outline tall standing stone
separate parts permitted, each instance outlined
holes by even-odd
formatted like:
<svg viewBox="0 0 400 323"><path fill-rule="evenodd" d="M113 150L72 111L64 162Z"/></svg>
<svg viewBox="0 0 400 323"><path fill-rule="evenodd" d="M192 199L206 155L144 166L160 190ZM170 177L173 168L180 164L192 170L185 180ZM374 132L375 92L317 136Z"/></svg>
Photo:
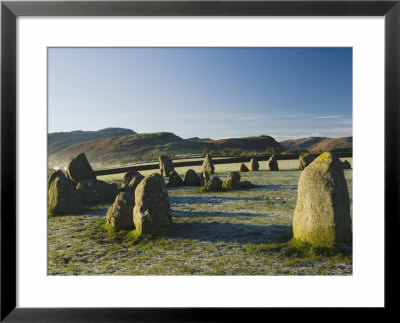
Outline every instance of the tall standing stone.
<svg viewBox="0 0 400 323"><path fill-rule="evenodd" d="M160 174L152 174L152 175L144 178L135 190L135 204L133 212L133 219L136 230L140 235L145 234L163 235L169 232L172 227L172 218L170 208L169 198L164 179Z"/></svg>
<svg viewBox="0 0 400 323"><path fill-rule="evenodd" d="M165 177L169 177L172 172L174 171L174 167L172 161L168 156L162 155L160 156L159 157L159 164L161 175Z"/></svg>
<svg viewBox="0 0 400 323"><path fill-rule="evenodd" d="M249 170L252 171L258 171L259 169L259 164L256 158L252 158L250 161L249 166Z"/></svg>
<svg viewBox="0 0 400 323"><path fill-rule="evenodd" d="M79 193L75 188L75 182L68 178L64 177L56 177L52 182L49 189L48 194L48 213L53 214L72 214L77 213L81 210L82 206L82 199Z"/></svg>
<svg viewBox="0 0 400 323"><path fill-rule="evenodd" d="M134 196L132 192L120 192L114 202L108 209L106 216L107 223L111 225L115 230L129 230L134 228L133 217L133 210L135 203Z"/></svg>
<svg viewBox="0 0 400 323"><path fill-rule="evenodd" d="M201 171L204 172L206 172L211 175L212 174L213 174L215 169L212 158L207 154L203 162Z"/></svg>
<svg viewBox="0 0 400 323"><path fill-rule="evenodd" d="M275 156L276 155L272 155L268 161L268 167L270 171L279 171L278 162Z"/></svg>
<svg viewBox="0 0 400 323"><path fill-rule="evenodd" d="M81 152L75 156L69 164L66 173L69 178L74 180L77 182L84 180L92 179L96 179L96 176L91 166L86 157L85 153Z"/></svg>
<svg viewBox="0 0 400 323"><path fill-rule="evenodd" d="M330 153L324 153L314 160L310 165L305 168L300 177L298 187L298 198L293 219L293 232L294 238L307 242L323 246L331 245L333 243L351 243L352 239L352 235L350 209L350 202L348 189L341 163L339 159Z"/></svg>

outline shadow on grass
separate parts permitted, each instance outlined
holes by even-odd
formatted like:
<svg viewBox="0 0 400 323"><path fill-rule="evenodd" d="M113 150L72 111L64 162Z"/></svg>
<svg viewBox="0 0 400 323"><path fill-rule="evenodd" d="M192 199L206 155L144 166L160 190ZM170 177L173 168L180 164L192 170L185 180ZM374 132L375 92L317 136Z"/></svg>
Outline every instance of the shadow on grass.
<svg viewBox="0 0 400 323"><path fill-rule="evenodd" d="M174 223L174 232L170 237L185 239L192 239L200 241L210 242L241 243L239 244L254 243L256 244L261 243L288 242L292 237L292 230L290 225L257 225L245 224L223 223Z"/></svg>
<svg viewBox="0 0 400 323"><path fill-rule="evenodd" d="M226 196L222 194L220 195L215 195L221 192L214 192L209 196L191 196L173 197L169 197L171 205L176 204L203 204L212 205L219 204L223 202L232 201L263 201L269 199L265 197L244 197Z"/></svg>
<svg viewBox="0 0 400 323"><path fill-rule="evenodd" d="M291 190L297 190L298 186L297 185L279 184L269 184L267 185L258 185L257 187L260 189L270 191L274 191Z"/></svg>
<svg viewBox="0 0 400 323"><path fill-rule="evenodd" d="M262 213L258 213L234 212L212 211L194 211L174 210L172 208L171 212L172 216L174 216L178 218L187 218L206 217L204 218L213 217L252 217L254 218L259 217L267 217L268 215L269 214Z"/></svg>

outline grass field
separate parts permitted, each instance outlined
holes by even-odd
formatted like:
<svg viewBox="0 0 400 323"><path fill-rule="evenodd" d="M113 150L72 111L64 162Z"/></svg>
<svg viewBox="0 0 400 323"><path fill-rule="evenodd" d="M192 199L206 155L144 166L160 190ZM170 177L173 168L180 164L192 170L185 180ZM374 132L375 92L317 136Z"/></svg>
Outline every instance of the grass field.
<svg viewBox="0 0 400 323"><path fill-rule="evenodd" d="M297 170L297 160L279 161L280 172L266 172L267 162L260 162L261 171L241 173L242 180L249 180L258 186L252 189L213 193L200 193L200 187L168 188L173 220L173 231L169 236L161 238L138 237L132 232L113 232L103 228L108 205L97 206L89 209L81 215L48 217L48 275L55 275L352 275L352 252L350 248L344 248L339 251L322 249L292 242L291 222L297 198L297 185L301 172ZM228 165L216 165L216 175L222 179L226 178L229 172L238 169L239 163ZM344 170L350 195L352 203L352 170ZM119 183L124 174L98 177L102 180ZM188 168L176 168L182 177ZM142 171L142 175L149 175L155 171ZM199 172L200 166L191 168ZM352 163L352 158L345 158Z"/></svg>

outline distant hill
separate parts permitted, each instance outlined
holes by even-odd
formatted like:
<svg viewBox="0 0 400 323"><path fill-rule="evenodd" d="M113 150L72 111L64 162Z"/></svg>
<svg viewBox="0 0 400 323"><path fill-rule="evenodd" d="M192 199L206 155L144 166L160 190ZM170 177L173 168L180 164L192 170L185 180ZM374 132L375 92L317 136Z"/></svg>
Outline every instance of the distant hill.
<svg viewBox="0 0 400 323"><path fill-rule="evenodd" d="M113 131L106 131L109 137L97 139L89 139L97 136L106 135L104 130L97 132L86 132L82 131L70 133L61 133L49 134L49 152L48 156L49 164L60 167L66 166L73 157L79 152L84 152L92 166L97 167L101 167L156 160L160 154L165 154L174 156L179 155L198 155L202 154L204 150L220 151L226 148L238 148L247 151L265 152L266 148L271 147L278 149L282 149L280 144L272 137L266 136L212 140L208 138L201 139L199 138L184 139L172 133L164 132L137 134L128 129L119 129L124 135L117 136L118 132L115 127ZM124 134L127 130L128 134ZM111 132L114 136L110 136Z"/></svg>
<svg viewBox="0 0 400 323"><path fill-rule="evenodd" d="M327 151L352 151L352 137L329 138L325 137L310 137L306 138L287 140L280 142L280 143L285 150L303 149L307 149L310 153L317 153Z"/></svg>
<svg viewBox="0 0 400 323"><path fill-rule="evenodd" d="M66 166L76 153L80 152L84 152L91 163L103 165L108 165L129 163L157 159L159 154L200 154L204 148L202 145L181 138L172 133L162 132L157 133L133 134L123 136L94 140L73 144L55 153L49 153L49 165Z"/></svg>
<svg viewBox="0 0 400 323"><path fill-rule="evenodd" d="M55 154L68 147L72 145L98 139L111 138L118 137L126 135L135 134L135 132L129 129L119 128L107 128L96 131L82 131L62 132L48 133L48 154L50 155Z"/></svg>
<svg viewBox="0 0 400 323"><path fill-rule="evenodd" d="M282 150L281 144L277 142L274 138L269 136L262 135L258 136L239 138L230 138L215 140L210 140L203 143L213 144L219 147L219 149L230 148L238 148L249 151L265 152L267 148L271 147L277 150Z"/></svg>

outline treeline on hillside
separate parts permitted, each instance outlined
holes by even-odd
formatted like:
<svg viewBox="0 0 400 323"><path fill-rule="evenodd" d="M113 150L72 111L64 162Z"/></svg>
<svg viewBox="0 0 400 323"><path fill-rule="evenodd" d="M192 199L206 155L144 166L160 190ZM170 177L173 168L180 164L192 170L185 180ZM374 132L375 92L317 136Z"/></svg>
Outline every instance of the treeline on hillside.
<svg viewBox="0 0 400 323"><path fill-rule="evenodd" d="M282 152L279 148L268 147L264 152L262 152L254 150L251 151L239 148L227 148L216 150L204 149L202 152L202 157L204 157L208 154L209 154L214 157L236 157L234 156L242 157L259 155L268 154L277 154Z"/></svg>

